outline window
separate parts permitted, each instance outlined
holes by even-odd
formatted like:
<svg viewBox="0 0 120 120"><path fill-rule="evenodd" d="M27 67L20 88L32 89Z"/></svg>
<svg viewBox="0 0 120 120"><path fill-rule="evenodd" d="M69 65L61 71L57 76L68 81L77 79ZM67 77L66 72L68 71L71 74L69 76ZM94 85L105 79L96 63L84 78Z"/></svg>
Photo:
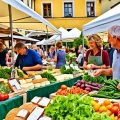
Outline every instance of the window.
<svg viewBox="0 0 120 120"><path fill-rule="evenodd" d="M90 17L95 16L95 3L93 2L87 2L87 6L86 4L87 8L87 17Z"/></svg>
<svg viewBox="0 0 120 120"><path fill-rule="evenodd" d="M26 0L22 1L26 4L28 4L26 5L34 10L35 1L33 0L27 0L25 1Z"/></svg>
<svg viewBox="0 0 120 120"><path fill-rule="evenodd" d="M68 2L70 3L64 3L64 17L73 17L73 7L72 3Z"/></svg>
<svg viewBox="0 0 120 120"><path fill-rule="evenodd" d="M47 4L43 4L43 17L52 17L51 10L51 3L45 3Z"/></svg>

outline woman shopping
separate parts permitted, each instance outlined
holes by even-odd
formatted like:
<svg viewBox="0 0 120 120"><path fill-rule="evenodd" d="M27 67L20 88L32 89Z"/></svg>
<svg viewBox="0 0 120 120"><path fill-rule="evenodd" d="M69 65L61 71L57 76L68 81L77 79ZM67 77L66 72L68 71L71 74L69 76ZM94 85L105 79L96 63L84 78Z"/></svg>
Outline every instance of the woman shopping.
<svg viewBox="0 0 120 120"><path fill-rule="evenodd" d="M56 43L57 51L55 57L53 61L56 62L56 68L58 69L62 68L60 67L66 64L66 54L64 50L62 50L62 42L58 42Z"/></svg>

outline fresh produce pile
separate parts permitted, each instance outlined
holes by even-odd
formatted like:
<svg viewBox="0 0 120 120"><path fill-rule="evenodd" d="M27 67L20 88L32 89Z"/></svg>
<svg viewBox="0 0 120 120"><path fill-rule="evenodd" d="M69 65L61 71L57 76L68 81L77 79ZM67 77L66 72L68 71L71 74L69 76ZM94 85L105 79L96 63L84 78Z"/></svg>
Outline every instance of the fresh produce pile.
<svg viewBox="0 0 120 120"><path fill-rule="evenodd" d="M56 78L49 72L43 72L41 75L42 78L46 78L51 82L56 82Z"/></svg>
<svg viewBox="0 0 120 120"><path fill-rule="evenodd" d="M97 113L95 112L93 107L92 106L91 101L92 103L92 98L88 96L80 97L82 96L76 95L71 94L66 97L62 96L58 96L54 98L52 103L47 106L49 107L46 107L45 111L45 115L46 115L52 118L52 120L112 120L112 118L107 115L108 114L102 113Z"/></svg>
<svg viewBox="0 0 120 120"><path fill-rule="evenodd" d="M0 78L9 79L10 78L11 72L12 70L9 68L0 68Z"/></svg>
<svg viewBox="0 0 120 120"><path fill-rule="evenodd" d="M105 79L104 76L93 77L90 75L87 74L89 73L85 73L82 77L82 79L86 81L87 82L91 82L103 84L105 80L103 79Z"/></svg>
<svg viewBox="0 0 120 120"><path fill-rule="evenodd" d="M69 94L88 94L89 92L90 91L84 90L76 86L73 86L70 88L65 85L62 85L60 89L56 92L56 95L60 95L67 96Z"/></svg>
<svg viewBox="0 0 120 120"><path fill-rule="evenodd" d="M74 70L72 67L69 67L67 70L65 66L62 66L60 69L61 73L64 74L73 74Z"/></svg>
<svg viewBox="0 0 120 120"><path fill-rule="evenodd" d="M99 92L92 95L94 97L104 98L113 99L119 99L120 97L120 90L117 89L117 86L119 82L118 80L108 80L104 82L104 87L103 87L98 91Z"/></svg>
<svg viewBox="0 0 120 120"><path fill-rule="evenodd" d="M88 82L88 83L84 80L78 80L77 83L76 81L74 85L81 88L90 92L94 90L98 90L104 85L96 83L92 82Z"/></svg>
<svg viewBox="0 0 120 120"><path fill-rule="evenodd" d="M7 93L7 94L11 92L11 91L8 85L3 82L0 82L0 93Z"/></svg>
<svg viewBox="0 0 120 120"><path fill-rule="evenodd" d="M98 102L93 100L92 103L92 105L95 111L99 113L106 112L108 116L109 115L112 119L113 117L113 120L120 120L120 107L119 103L115 102L117 103L110 103L112 102L108 99L104 100L101 104Z"/></svg>
<svg viewBox="0 0 120 120"><path fill-rule="evenodd" d="M71 55L73 54L68 54L67 52L66 57L66 61L68 62L72 62L72 59L77 57L76 56L75 54Z"/></svg>

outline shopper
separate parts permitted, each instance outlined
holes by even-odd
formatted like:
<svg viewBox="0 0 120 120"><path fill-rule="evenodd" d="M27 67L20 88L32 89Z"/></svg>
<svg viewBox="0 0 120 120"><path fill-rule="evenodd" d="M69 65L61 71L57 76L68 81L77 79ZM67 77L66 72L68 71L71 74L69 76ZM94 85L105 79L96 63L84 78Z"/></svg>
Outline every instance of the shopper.
<svg viewBox="0 0 120 120"><path fill-rule="evenodd" d="M32 71L43 69L41 68L45 68L42 66L42 61L39 54L35 51L30 49L26 49L28 48L22 43L17 43L14 48L14 49L18 55L16 61L15 66L17 67L21 66L19 67L24 71L29 71L34 70Z"/></svg>
<svg viewBox="0 0 120 120"><path fill-rule="evenodd" d="M55 56L55 47L53 46L51 46L48 53L48 58L53 59Z"/></svg>
<svg viewBox="0 0 120 120"><path fill-rule="evenodd" d="M114 80L115 79L119 79L120 81L120 26L115 26L111 27L108 31L108 41L111 45L112 47L116 49L113 54L113 59L112 68L106 69L99 69L94 71L94 76L104 75L108 76L112 76Z"/></svg>
<svg viewBox="0 0 120 120"><path fill-rule="evenodd" d="M0 43L0 66L6 66L6 58L7 50L5 48L3 43L1 41Z"/></svg>
<svg viewBox="0 0 120 120"><path fill-rule="evenodd" d="M60 67L66 64L66 54L64 50L62 50L62 42L58 42L56 43L57 51L57 52L53 61L56 62L56 68L58 69L62 68Z"/></svg>
<svg viewBox="0 0 120 120"><path fill-rule="evenodd" d="M88 36L88 43L90 47L90 49L86 52L86 56L84 62L84 66L83 64L84 69L88 69L87 70L91 69L95 70L93 69L108 68L110 64L109 58L109 56L107 52L107 51L101 49L102 45L102 41L100 37L101 36L96 35L98 34L94 34L90 36Z"/></svg>

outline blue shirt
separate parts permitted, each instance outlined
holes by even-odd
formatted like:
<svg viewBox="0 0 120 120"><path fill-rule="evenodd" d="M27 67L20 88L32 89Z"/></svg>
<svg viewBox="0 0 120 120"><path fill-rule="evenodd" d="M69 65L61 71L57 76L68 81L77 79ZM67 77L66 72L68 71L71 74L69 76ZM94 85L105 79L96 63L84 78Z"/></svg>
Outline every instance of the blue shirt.
<svg viewBox="0 0 120 120"><path fill-rule="evenodd" d="M66 55L65 51L61 50L58 50L57 53L57 59L56 68L58 69L62 66L66 64Z"/></svg>
<svg viewBox="0 0 120 120"><path fill-rule="evenodd" d="M21 70L23 67L27 67L34 66L38 64L42 65L42 60L39 54L35 51L30 49L26 49L26 55L21 55L19 54L16 60L15 66L18 67L19 65Z"/></svg>

